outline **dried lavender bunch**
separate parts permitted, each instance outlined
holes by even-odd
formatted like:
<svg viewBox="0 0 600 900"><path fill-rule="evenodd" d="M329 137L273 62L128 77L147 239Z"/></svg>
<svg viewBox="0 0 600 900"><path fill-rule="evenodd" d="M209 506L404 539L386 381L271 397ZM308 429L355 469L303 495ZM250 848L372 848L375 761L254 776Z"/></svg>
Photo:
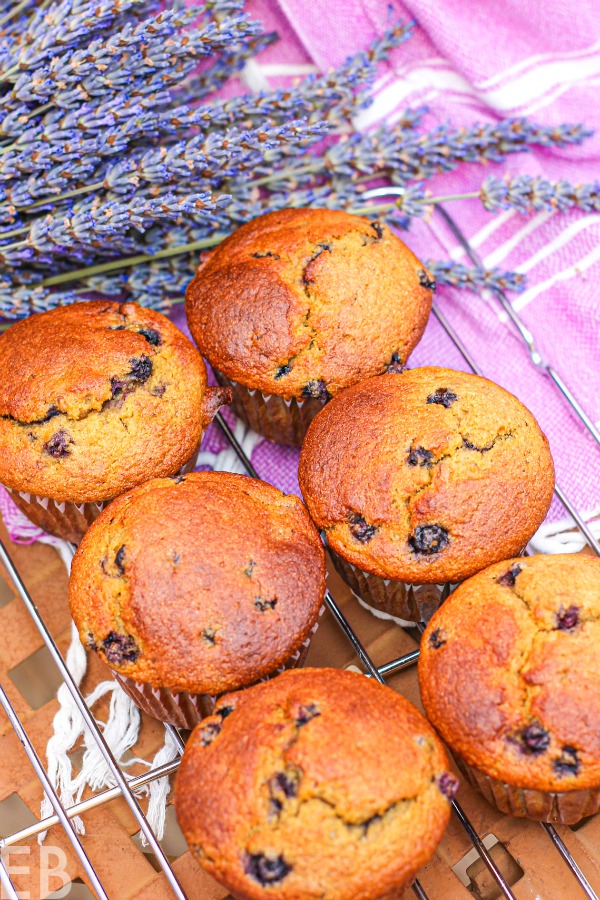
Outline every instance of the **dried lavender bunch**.
<svg viewBox="0 0 600 900"><path fill-rule="evenodd" d="M565 211L576 208L586 212L600 210L600 182L574 185L565 180L552 183L542 177L535 177L523 175L510 179L501 179L490 177L484 180L481 190L474 196L479 198L486 209L492 211L511 208L521 213L556 210Z"/></svg>
<svg viewBox="0 0 600 900"><path fill-rule="evenodd" d="M540 176L521 175L516 177L500 179L492 176L486 178L478 191L434 197L423 182L408 185L393 202L364 205L361 211L363 215L379 215L386 217L399 211L406 217L424 217L430 215L434 206L443 202L470 199L479 199L486 210L493 211L512 209L523 214L534 212L556 210L562 212L574 209L588 212L600 210L600 182L573 184L564 179L553 183Z"/></svg>
<svg viewBox="0 0 600 900"><path fill-rule="evenodd" d="M443 198L430 196L425 183L433 174L536 147L578 144L590 134L579 124L546 128L521 118L456 130L450 123L431 128L425 109L408 109L394 128L383 127L363 135L352 131L352 117L367 104L379 61L411 35L413 23L393 23L385 36L331 73L311 76L292 88L210 101L208 95L237 73L251 57L275 39L243 13L244 0L211 0L190 12L177 0L164 11L155 0L46 0L41 7L25 1L0 12L0 256L6 273L0 283L0 311L13 316L76 300L93 292L131 297L162 310L181 298L198 250L214 245L241 222L272 209L309 205L348 209L363 214L380 216L399 228L408 228L413 217L426 215ZM549 185L542 179L486 180L480 191L465 196L479 199L488 209L597 208L598 186ZM488 286L519 290L524 280L514 273L468 269L451 262L432 262L439 281L478 290ZM364 199L365 188L382 177L403 188L400 197L376 203Z"/></svg>
<svg viewBox="0 0 600 900"><path fill-rule="evenodd" d="M450 125L441 126L423 134L418 133L417 128L427 110L419 108L414 110L406 110L400 121L392 127L384 126L370 133L344 136L319 157L292 168L266 175L260 182L265 186L275 185L278 190L280 181L291 183L306 175L357 179L363 176L387 175L394 184L404 184L411 181L427 179L438 173L452 171L463 162L504 161L507 154L528 151L536 147L579 145L592 134L581 125L541 126L521 118L509 119L497 124L475 125L470 128L453 129Z"/></svg>
<svg viewBox="0 0 600 900"><path fill-rule="evenodd" d="M425 264L434 277L437 284L452 286L471 290L480 294L485 288L497 291L520 293L524 291L526 286L526 277L519 273L502 270L496 268L486 269L478 267L470 267L451 261L428 260Z"/></svg>

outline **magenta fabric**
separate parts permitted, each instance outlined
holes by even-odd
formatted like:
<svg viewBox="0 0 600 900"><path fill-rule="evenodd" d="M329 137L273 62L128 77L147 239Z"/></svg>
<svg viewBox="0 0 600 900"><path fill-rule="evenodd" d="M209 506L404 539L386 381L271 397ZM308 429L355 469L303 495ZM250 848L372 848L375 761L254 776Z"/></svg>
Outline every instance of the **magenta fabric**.
<svg viewBox="0 0 600 900"><path fill-rule="evenodd" d="M428 105L427 125L452 121L456 126L523 114L544 124L582 121L598 133L581 147L513 155L503 165L463 165L458 172L436 177L429 185L438 196L478 189L486 174L542 174L551 179L567 178L575 182L593 181L599 176L600 132L600 15L596 0L580 0L575 9L567 0L506 0L502 4L484 0L393 0L310 0L248 0L247 10L281 37L252 63L246 79L254 86L282 85L312 66L324 71L366 45L397 17L418 21L412 39L394 51L384 64L374 90L374 103L356 121L359 129L397 120L405 106ZM528 275L528 289L512 301L532 332L546 360L557 369L594 422L600 421L600 215L586 213L521 215L509 212L491 216L475 201L455 201L448 207L488 266L516 269ZM538 371L495 298L441 287L436 299L485 375L512 391L534 412L550 440L560 486L580 511L589 516L600 510L599 449L542 372ZM404 239L420 257L467 261L458 244L435 215L430 222L417 221ZM251 457L260 474L286 491L297 491L297 451L258 441ZM434 318L410 361L411 366L430 364L468 368ZM1 509L15 536L27 541L34 539L31 529L23 527L13 506L2 491ZM211 427L202 448L210 454L224 450L227 443L216 426ZM565 519L565 510L555 501L548 519ZM172 317L185 330L181 308ZM245 88L241 80L227 89L235 92Z"/></svg>
<svg viewBox="0 0 600 900"><path fill-rule="evenodd" d="M509 156L505 164L463 165L457 172L436 177L430 184L433 194L444 195L476 190L488 174L542 174L552 180L593 181L599 177L600 131L600 35L598 6L591 0L576 5L556 0L543 4L514 0L500 4L478 0L407 0L390 4L374 0L278 0L278 6L295 33L296 46L287 39L268 50L270 62L298 58L298 46L304 49L306 59L325 71L381 33L395 16L418 21L412 39L394 51L376 83L373 105L358 120L359 127L370 128L384 121L394 122L406 106L427 104L429 125L451 121L457 125L523 115L545 124L581 121L597 131L583 146ZM448 207L487 264L525 272L529 283L526 292L512 301L532 333L545 359L557 369L595 424L600 418L600 215L588 213L522 215L518 213L488 214L476 201L456 201ZM600 449L544 374L532 365L527 351L495 298L441 287L436 299L485 375L512 391L534 412L550 440L557 470L557 481L576 507L590 516L600 509L600 482L596 475ZM469 261L436 216L429 223L416 222L404 239L420 257ZM434 318L409 365L434 364L468 368ZM262 444L253 453L258 470L281 474L280 486L293 490L295 479L292 453ZM549 517L554 520L566 517L562 505L555 501ZM275 5L267 0L248 6L258 13Z"/></svg>

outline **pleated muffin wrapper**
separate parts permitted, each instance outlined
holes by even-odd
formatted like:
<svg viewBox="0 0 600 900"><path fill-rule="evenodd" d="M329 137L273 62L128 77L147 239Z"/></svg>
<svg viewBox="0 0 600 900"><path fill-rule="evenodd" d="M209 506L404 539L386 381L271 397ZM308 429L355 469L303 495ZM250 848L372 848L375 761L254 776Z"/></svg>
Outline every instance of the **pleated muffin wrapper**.
<svg viewBox="0 0 600 900"><path fill-rule="evenodd" d="M78 544L90 525L113 498L97 502L86 502L78 504L71 502L60 502L51 498L39 496L30 492L19 491L5 487L13 502L32 523L51 535L73 543ZM177 475L187 474L195 469L200 443L189 460L182 466Z"/></svg>
<svg viewBox="0 0 600 900"><path fill-rule="evenodd" d="M449 583L441 584L415 584L389 579L385 579L362 570L336 553L328 544L328 551L334 567L351 589L354 595L361 605L378 617L392 620L401 626L413 627L418 623L428 623L434 613L449 595L454 586Z"/></svg>
<svg viewBox="0 0 600 900"><path fill-rule="evenodd" d="M571 825L600 811L600 786L596 788L558 792L547 792L535 789L520 788L485 774L455 755L455 759L457 766L468 782L482 793L486 800L505 814L521 818L527 818L541 822Z"/></svg>
<svg viewBox="0 0 600 900"><path fill-rule="evenodd" d="M267 439L280 444L301 447L311 421L323 407L325 402L317 398L299 399L294 398L287 400L277 394L267 395L257 389L250 389L239 383L231 380L219 370L213 368L214 375L220 385L231 389L233 397L231 409L247 426Z"/></svg>
<svg viewBox="0 0 600 900"><path fill-rule="evenodd" d="M217 701L221 695L199 694L192 694L185 692L173 692L166 688L156 688L146 683L141 683L112 671L113 675L123 689L142 711L161 721L190 731L203 719L213 713ZM319 612L319 618L312 628L309 635L285 663L253 684L271 679L288 669L301 668L305 662L313 635L317 629L320 618L324 610L324 605ZM237 691L252 686L248 684L225 692Z"/></svg>

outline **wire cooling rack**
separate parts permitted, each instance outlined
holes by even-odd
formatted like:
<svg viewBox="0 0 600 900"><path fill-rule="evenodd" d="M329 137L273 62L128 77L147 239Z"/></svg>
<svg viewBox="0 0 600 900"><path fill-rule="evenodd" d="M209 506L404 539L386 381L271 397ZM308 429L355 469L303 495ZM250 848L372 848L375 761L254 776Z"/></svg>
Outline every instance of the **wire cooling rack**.
<svg viewBox="0 0 600 900"><path fill-rule="evenodd" d="M25 585L5 546L0 541L0 558L16 591L40 634L60 674L114 778L116 786L97 793L67 809L63 806L35 749L32 739L10 702L4 688L0 684L0 702L34 770L54 809L55 814L0 839L0 851L26 841L55 826L62 826L97 897L103 900L117 900L117 894L110 897L73 826L72 820L121 797L125 800L168 883L167 894L183 900L195 900L199 896L186 894L164 850L150 827L134 790L150 782L176 772L185 744L178 729L167 726L179 750L179 756L168 764L153 768L138 777L128 776L118 764L66 663L64 658L45 621ZM379 666L375 664L337 602L328 590L325 600L329 612L351 646L366 674L384 684L389 676L413 665L418 659L419 651L415 650ZM496 290L495 295L529 349L532 364L543 370L600 446L600 433L558 373L544 361L535 345L533 336L515 312L504 294ZM495 884L495 897L516 898L510 886L483 840L460 804L454 800L453 812ZM541 824L549 839L557 850L572 876L573 897L584 895L593 900L600 899L553 825ZM577 526L592 551L600 557L600 545L578 511L558 485L556 495ZM434 303L433 314L473 372L483 375L461 340L438 307ZM249 475L257 478L258 474L224 419L218 414L216 420ZM436 208L473 263L481 266L481 261L454 221L443 208ZM0 854L0 882L4 897L19 900L19 893ZM412 885L413 894L424 900L429 896L417 878ZM370 197L399 193L401 189L383 188L367 193ZM528 861L521 858L520 863L525 866Z"/></svg>

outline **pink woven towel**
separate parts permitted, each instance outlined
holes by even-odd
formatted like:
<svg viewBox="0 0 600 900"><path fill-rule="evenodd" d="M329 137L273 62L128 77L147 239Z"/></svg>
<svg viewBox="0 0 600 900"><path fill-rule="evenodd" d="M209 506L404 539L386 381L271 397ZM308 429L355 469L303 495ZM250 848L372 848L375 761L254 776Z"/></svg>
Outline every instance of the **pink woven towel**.
<svg viewBox="0 0 600 900"><path fill-rule="evenodd" d="M527 115L543 124L582 121L598 133L581 147L510 156L505 165L464 165L459 172L435 178L430 187L443 195L476 189L487 174L537 174L579 182L598 178L600 147L600 105L597 100L600 71L600 7L594 0L579 0L576 11L564 0L505 0L502 4L476 0L393 0L310 0L248 0L247 11L280 34L280 41L263 52L249 73L254 85L275 86L316 67L326 70L365 46L397 17L419 21L413 37L382 65L373 105L359 118L358 127L367 128L384 121L393 122L407 105L428 105L430 123L492 121L504 116ZM513 300L547 360L559 371L594 422L600 421L600 303L596 286L600 276L600 215L577 213L523 217L516 213L488 214L474 201L460 201L448 207L487 264L517 269L527 274L529 289ZM600 450L542 373L538 372L494 298L443 288L436 298L484 373L513 392L531 408L549 437L557 469L557 481L575 505L589 516L600 512L600 479L595 476ZM260 441L251 456L260 475L287 491L297 492L297 451ZM435 217L429 224L418 221L404 238L419 256L468 262L456 242ZM409 364L437 364L466 369L464 362L434 319ZM212 425L202 449L217 454L227 445L219 430ZM565 519L564 508L556 501L548 520ZM184 316L179 308L173 318L185 330ZM27 528L21 539L33 539Z"/></svg>
<svg viewBox="0 0 600 900"><path fill-rule="evenodd" d="M435 178L431 190L444 195L476 189L488 174L543 174L552 180L593 181L599 176L600 112L597 96L600 77L600 7L592 0L577 3L577 11L563 0L510 0L501 4L474 0L396 0L392 3L368 0L277 0L250 0L249 10L257 15L286 16L285 39L263 54L263 72L276 71L272 63L298 62L301 47L306 60L325 70L367 44L397 17L419 22L412 39L393 52L390 61L382 65L373 105L359 118L360 128L396 119L407 105L428 105L431 124L451 120L457 125L524 114L544 124L582 121L597 132L583 147L512 155L504 165L465 165L457 172ZM528 290L512 302L532 331L546 360L557 369L594 422L600 421L600 302L596 285L600 279L600 215L580 213L522 216L517 213L488 214L473 200L452 203L449 208L488 266L514 268L528 275ZM513 392L531 408L548 435L556 463L558 482L575 505L589 516L600 511L600 480L594 474L600 455L598 447L545 376L536 369L495 299L446 288L439 290L438 301L485 374ZM405 240L419 256L468 262L461 248L435 216L430 223L416 222ZM433 319L410 364L439 364L467 368L439 326ZM255 452L260 473L286 469L280 486L294 490L295 474L289 452L258 446ZM564 519L565 510L555 502L549 519ZM291 41L290 24L298 42Z"/></svg>

